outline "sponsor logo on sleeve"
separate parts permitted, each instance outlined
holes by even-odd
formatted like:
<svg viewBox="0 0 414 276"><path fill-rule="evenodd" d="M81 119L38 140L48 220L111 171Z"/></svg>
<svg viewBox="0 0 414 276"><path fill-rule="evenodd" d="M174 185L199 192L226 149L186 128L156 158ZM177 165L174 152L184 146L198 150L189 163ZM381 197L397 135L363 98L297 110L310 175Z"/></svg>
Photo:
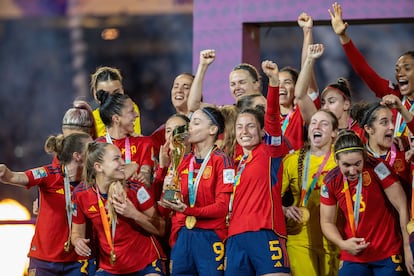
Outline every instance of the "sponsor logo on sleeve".
<svg viewBox="0 0 414 276"><path fill-rule="evenodd" d="M382 162L381 162L374 168L374 172L376 173L380 180L383 180L390 175L390 172L386 165Z"/></svg>
<svg viewBox="0 0 414 276"><path fill-rule="evenodd" d="M140 204L141 204L147 201L151 198L149 194L145 188L143 187L142 187L138 189L137 194L137 198Z"/></svg>
<svg viewBox="0 0 414 276"><path fill-rule="evenodd" d="M31 171L34 178L34 179L38 179L42 178L47 177L47 173L45 169L42 167L40 168L32 169Z"/></svg>
<svg viewBox="0 0 414 276"><path fill-rule="evenodd" d="M234 169L224 169L223 172L223 183L226 184L232 184L234 183L235 171Z"/></svg>

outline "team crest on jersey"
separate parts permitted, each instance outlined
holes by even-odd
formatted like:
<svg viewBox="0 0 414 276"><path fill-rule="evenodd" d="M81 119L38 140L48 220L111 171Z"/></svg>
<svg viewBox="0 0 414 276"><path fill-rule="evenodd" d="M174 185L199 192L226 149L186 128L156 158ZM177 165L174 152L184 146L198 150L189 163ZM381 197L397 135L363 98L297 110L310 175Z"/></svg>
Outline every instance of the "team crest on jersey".
<svg viewBox="0 0 414 276"><path fill-rule="evenodd" d="M206 166L203 173L203 179L209 179L211 177L212 171L212 166Z"/></svg>
<svg viewBox="0 0 414 276"><path fill-rule="evenodd" d="M233 184L234 183L235 171L234 169L224 169L223 172L223 183L225 184L229 184L229 183Z"/></svg>
<svg viewBox="0 0 414 276"><path fill-rule="evenodd" d="M188 174L188 168L187 168L183 170L182 169L181 174Z"/></svg>
<svg viewBox="0 0 414 276"><path fill-rule="evenodd" d="M396 172L400 172L404 171L405 167L404 162L403 163L402 159L396 159L393 165L393 169L394 168Z"/></svg>
<svg viewBox="0 0 414 276"><path fill-rule="evenodd" d="M55 193L63 195L64 194L64 190L65 189L61 188L55 191L57 192Z"/></svg>
<svg viewBox="0 0 414 276"><path fill-rule="evenodd" d="M137 198L140 204L141 204L149 200L150 198L150 196L146 189L143 187L142 187L138 189L137 194Z"/></svg>
<svg viewBox="0 0 414 276"><path fill-rule="evenodd" d="M324 184L323 184L321 188L320 195L325 198L329 198L329 195L327 186Z"/></svg>
<svg viewBox="0 0 414 276"><path fill-rule="evenodd" d="M34 179L38 179L43 178L47 176L47 174L46 170L42 167L34 169L31 170L31 171L34 178Z"/></svg>
<svg viewBox="0 0 414 276"><path fill-rule="evenodd" d="M371 178L370 174L366 171L364 172L363 172L362 176L362 180L363 186L369 186L371 183Z"/></svg>

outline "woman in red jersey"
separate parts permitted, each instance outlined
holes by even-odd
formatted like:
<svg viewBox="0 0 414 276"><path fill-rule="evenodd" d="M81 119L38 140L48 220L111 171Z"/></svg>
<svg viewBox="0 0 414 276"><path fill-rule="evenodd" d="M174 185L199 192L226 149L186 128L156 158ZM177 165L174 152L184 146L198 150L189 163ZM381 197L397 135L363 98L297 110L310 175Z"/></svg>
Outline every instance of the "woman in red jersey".
<svg viewBox="0 0 414 276"><path fill-rule="evenodd" d="M414 275L413 257L411 252L406 228L409 218L406 198L398 178L384 161L367 156L363 143L357 135L349 130L339 134L334 146L335 157L338 167L332 170L325 176L320 198L321 204L321 227L324 235L341 249L341 263L338 275L404 275L403 267L404 261L410 275ZM346 219L343 226L337 226L336 217L338 207Z"/></svg>
<svg viewBox="0 0 414 276"><path fill-rule="evenodd" d="M364 140L363 129L358 125L357 121L351 118L351 93L350 86L347 80L343 78L338 78L338 80L334 83L329 84L322 92L320 96L321 100L321 108L327 109L334 113L338 120L339 124L339 130L344 129L351 129L361 137ZM313 74L313 66L316 60L321 57L324 51L324 47L323 44L314 44L308 46L307 53L307 57L302 67L295 89L295 97L297 104L299 107L303 118L306 123L309 123L311 117L318 109L306 92L307 90L309 80L310 81Z"/></svg>
<svg viewBox="0 0 414 276"><path fill-rule="evenodd" d="M8 169L6 165L0 163L0 182L30 188L35 186L39 187L39 211L36 223L35 233L33 237L28 255L30 259L28 275L62 275L71 276L90 275L94 274L95 266L92 259L94 252L86 256L78 256L70 243L70 235L72 216L74 209L71 199L71 192L81 179L82 169L84 158L84 153L87 143L92 141L91 137L84 133L76 133L65 136L50 136L45 143L45 150L56 155L56 160L52 164L43 166L22 172L15 172Z"/></svg>
<svg viewBox="0 0 414 276"><path fill-rule="evenodd" d="M329 13L331 17L331 24L334 31L338 36L346 55L354 70L367 85L375 94L379 99L389 94L393 94L399 97L406 109L412 112L414 107L414 51L409 51L402 54L398 59L395 65L395 78L397 83L393 84L391 80L384 79L380 76L372 69L363 56L355 46L346 31L349 23L344 22L342 16L342 8L340 4L334 3ZM395 127L394 136L396 137L403 136L408 137L408 128L402 123L403 121L402 117L397 115L394 119Z"/></svg>
<svg viewBox="0 0 414 276"><path fill-rule="evenodd" d="M127 169L120 150L115 145L108 143L93 142L88 145L83 173L83 182L74 190L73 199L76 209L73 216L72 236L71 240L77 253L81 256L88 256L90 252L89 241L85 237L85 231L86 223L91 222L99 242L99 268L96 275L116 275L120 274L153 276L158 275L164 275L161 260L164 256L154 235L164 235L165 222L158 214L151 193L140 183L128 182L125 186L124 182L127 177Z"/></svg>
<svg viewBox="0 0 414 276"><path fill-rule="evenodd" d="M211 107L205 107L194 112L189 123L188 142L192 144L193 150L183 158L178 167L177 171L182 198L172 202L163 198L159 205L173 210L170 243L172 248L171 252L170 275L223 275L224 267L224 240L227 235L227 229L225 221L234 175L234 168L231 158L218 149L215 143L218 137L224 130L224 118L219 109ZM174 178L171 174L165 178L164 186L166 187L172 184Z"/></svg>
<svg viewBox="0 0 414 276"><path fill-rule="evenodd" d="M99 89L97 93L97 97L101 104L99 110L102 121L106 127L106 131L105 136L100 137L96 140L102 142L112 143L120 149L127 164L134 162L139 165L137 171L138 175L133 177L135 178L143 183L149 188L151 184L151 177L154 164L153 151L153 146L151 138L146 136L134 136L134 128L136 117L138 116L133 106L133 102L129 96L125 94L115 93L111 94Z"/></svg>
<svg viewBox="0 0 414 276"><path fill-rule="evenodd" d="M265 115L261 109L247 109L239 113L235 125L237 142L242 146L244 155L238 166L233 187L233 192L229 205L229 220L228 239L226 243L226 262L225 275L289 275L290 271L286 248L286 229L281 200L283 148L279 120L279 71L277 65L270 61L265 61L261 64L263 70L269 79L269 84L267 98L267 109Z"/></svg>

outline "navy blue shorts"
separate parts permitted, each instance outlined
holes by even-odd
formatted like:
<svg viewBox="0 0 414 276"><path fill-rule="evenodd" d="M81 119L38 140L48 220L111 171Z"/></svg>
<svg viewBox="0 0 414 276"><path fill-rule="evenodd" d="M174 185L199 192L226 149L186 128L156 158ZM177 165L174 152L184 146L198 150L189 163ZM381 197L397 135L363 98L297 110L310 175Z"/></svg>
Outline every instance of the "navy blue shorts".
<svg viewBox="0 0 414 276"><path fill-rule="evenodd" d="M147 266L143 269L139 271L131 273L126 274L122 274L122 275L127 276L144 276L148 274L155 274L163 276L165 275L164 270L161 259L158 259ZM98 270L95 275L98 276L115 276L120 274L113 274L106 271L102 269L98 269Z"/></svg>
<svg viewBox="0 0 414 276"><path fill-rule="evenodd" d="M261 275L271 273L290 273L290 268L286 245L286 239L279 237L273 230L262 230L255 232L247 232L230 237L227 241L226 246L225 275L233 276L236 275L240 276Z"/></svg>
<svg viewBox="0 0 414 276"><path fill-rule="evenodd" d="M359 263L347 261L343 261L340 265L338 276L353 275L357 276L358 275L364 275L385 276L402 275L406 275L403 259L401 255L395 255L390 257L383 260L373 262L363 263Z"/></svg>
<svg viewBox="0 0 414 276"><path fill-rule="evenodd" d="M224 272L224 244L217 235L214 230L208 230L196 228L190 230L184 227L179 231L176 243L174 245L171 251L170 271L172 276L179 275L200 275L221 276Z"/></svg>
<svg viewBox="0 0 414 276"><path fill-rule="evenodd" d="M33 276L37 275L46 276L62 275L69 276L76 276L95 275L96 267L95 259L85 260L81 260L73 262L53 262L45 261L34 258L30 258L29 266L28 270L29 276Z"/></svg>

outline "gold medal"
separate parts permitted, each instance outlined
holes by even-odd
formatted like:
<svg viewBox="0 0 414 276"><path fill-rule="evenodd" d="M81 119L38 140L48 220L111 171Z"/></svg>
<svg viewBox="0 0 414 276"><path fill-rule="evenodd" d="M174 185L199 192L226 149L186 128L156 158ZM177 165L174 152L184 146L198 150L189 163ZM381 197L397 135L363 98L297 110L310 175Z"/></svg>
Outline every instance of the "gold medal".
<svg viewBox="0 0 414 276"><path fill-rule="evenodd" d="M116 255L114 251L115 250L111 250L110 255L110 264L113 265L115 264L116 260Z"/></svg>
<svg viewBox="0 0 414 276"><path fill-rule="evenodd" d="M310 213L308 209L305 207L299 207L300 212L301 210L301 215L302 223L305 224L307 223L310 217Z"/></svg>
<svg viewBox="0 0 414 276"><path fill-rule="evenodd" d="M189 229L193 229L195 227L196 223L196 218L193 216L187 216L185 222L186 228Z"/></svg>
<svg viewBox="0 0 414 276"><path fill-rule="evenodd" d="M407 224L407 228L408 234L410 234L414 232L414 219L411 219L409 223Z"/></svg>
<svg viewBox="0 0 414 276"><path fill-rule="evenodd" d="M70 241L70 237L64 244L64 250L65 252L69 252L70 250L70 244L71 246Z"/></svg>

